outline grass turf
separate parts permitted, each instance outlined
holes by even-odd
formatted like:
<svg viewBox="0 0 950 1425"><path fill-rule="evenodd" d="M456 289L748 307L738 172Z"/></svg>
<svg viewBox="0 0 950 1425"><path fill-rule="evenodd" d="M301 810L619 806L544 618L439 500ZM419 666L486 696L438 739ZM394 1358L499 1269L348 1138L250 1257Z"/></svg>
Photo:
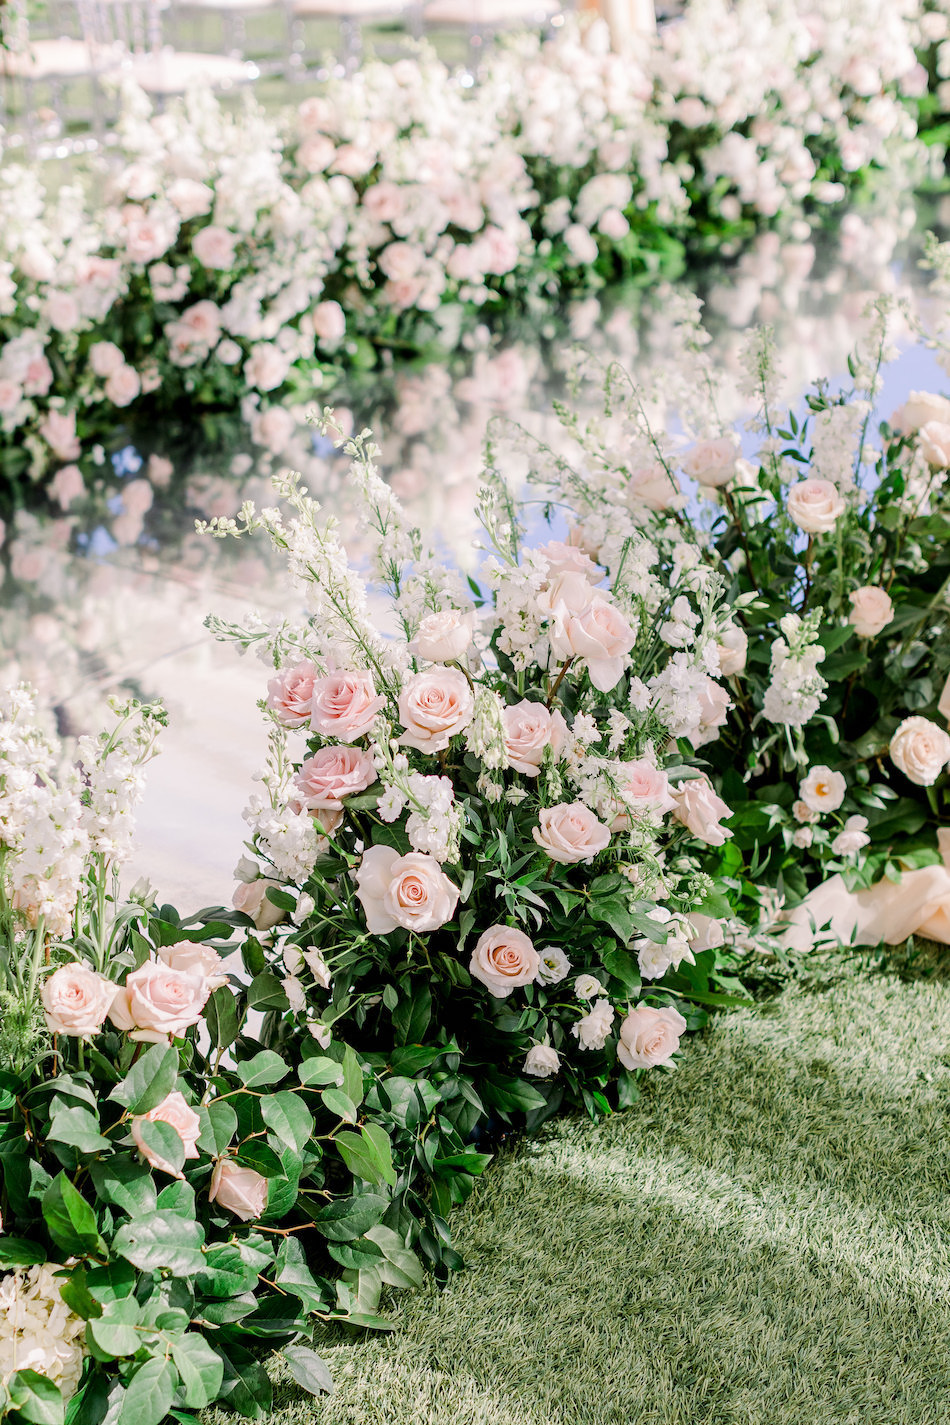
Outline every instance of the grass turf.
<svg viewBox="0 0 950 1425"><path fill-rule="evenodd" d="M396 1335L334 1345L324 1350L337 1382L336 1396L314 1401L282 1378L270 1425L911 1425L945 1425L950 1418L950 1137L950 962L914 979L877 975L789 993L770 1007L723 1017L688 1048L679 1071L649 1076L639 1106L597 1127L575 1120L499 1159L454 1224L470 1267L440 1293L432 1288L398 1297Z"/></svg>

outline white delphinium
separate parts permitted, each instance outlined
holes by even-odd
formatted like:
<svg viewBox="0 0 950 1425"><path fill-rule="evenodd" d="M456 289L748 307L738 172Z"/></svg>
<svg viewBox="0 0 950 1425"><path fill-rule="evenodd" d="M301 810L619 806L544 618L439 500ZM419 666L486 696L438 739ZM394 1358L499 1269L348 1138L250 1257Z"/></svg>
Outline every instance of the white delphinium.
<svg viewBox="0 0 950 1425"><path fill-rule="evenodd" d="M487 559L482 568L484 583L495 592L495 614L500 629L498 648L510 658L516 671L523 671L536 662L545 642L543 630L547 614L538 606L537 597L547 580L547 561L536 551L528 550L522 564L503 564L492 556Z"/></svg>
<svg viewBox="0 0 950 1425"><path fill-rule="evenodd" d="M61 1279L55 1274L63 1270L57 1263L47 1263L11 1273L0 1279L0 1382L6 1381L16 1371L35 1371L57 1385L65 1401L74 1395L79 1386L85 1351L85 1322L65 1305L60 1292Z"/></svg>
<svg viewBox="0 0 950 1425"><path fill-rule="evenodd" d="M382 821L393 823L408 809L406 832L413 850L432 855L441 862L458 862L462 822L462 810L455 801L454 789L450 778L411 772L406 754L389 736L390 728L385 719L379 718L375 727L371 749L383 789L376 809Z"/></svg>
<svg viewBox="0 0 950 1425"><path fill-rule="evenodd" d="M486 768L496 771L503 770L509 765L505 745L505 728L503 718L503 704L499 695L489 688L479 685L475 691L474 716L465 731L465 741L467 750L479 758Z"/></svg>
<svg viewBox="0 0 950 1425"><path fill-rule="evenodd" d="M863 423L870 409L869 402L856 400L845 404L834 405L813 415L811 434L813 457L810 475L826 479L844 491L853 488L855 467L861 453L858 449Z"/></svg>
<svg viewBox="0 0 950 1425"><path fill-rule="evenodd" d="M158 735L166 717L160 704L143 706L131 701L112 700L110 705L118 720L111 732L79 738L78 750L84 781L82 825L89 838L90 849L115 867L130 859L135 828L134 812L144 793L145 783L144 767L160 750Z"/></svg>
<svg viewBox="0 0 950 1425"><path fill-rule="evenodd" d="M827 685L817 668L826 655L818 640L821 615L819 611L813 611L803 618L789 613L779 623L782 635L773 642L770 661L771 681L763 699L763 712L768 721L799 729L812 718L820 707Z"/></svg>

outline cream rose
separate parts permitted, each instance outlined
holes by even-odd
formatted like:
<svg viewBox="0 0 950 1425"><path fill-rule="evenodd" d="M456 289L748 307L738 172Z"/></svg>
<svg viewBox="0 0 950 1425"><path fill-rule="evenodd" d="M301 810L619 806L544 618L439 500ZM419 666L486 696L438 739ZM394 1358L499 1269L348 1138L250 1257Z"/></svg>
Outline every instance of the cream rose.
<svg viewBox="0 0 950 1425"><path fill-rule="evenodd" d="M311 692L311 728L324 737L331 737L346 743L352 742L369 732L377 715L385 707L386 697L377 696L372 675L369 671L335 672L314 681Z"/></svg>
<svg viewBox="0 0 950 1425"><path fill-rule="evenodd" d="M673 1008L655 1008L642 1004L626 1016L621 1026L618 1047L618 1059L629 1071L670 1064L679 1045L679 1041L687 1026L684 1017Z"/></svg>
<svg viewBox="0 0 950 1425"><path fill-rule="evenodd" d="M701 440L686 452L681 461L683 472L706 487L718 488L728 484L735 474L738 449L738 438L731 435L717 438Z"/></svg>
<svg viewBox="0 0 950 1425"><path fill-rule="evenodd" d="M282 889L280 883L274 880L262 877L248 882L238 882L232 897L232 906L249 917L259 931L266 932L282 921L287 914L266 897L267 888Z"/></svg>
<svg viewBox="0 0 950 1425"><path fill-rule="evenodd" d="M721 632L718 644L720 669L721 676L726 677L736 676L744 671L747 659L748 639L744 631L738 625L730 625Z"/></svg>
<svg viewBox="0 0 950 1425"><path fill-rule="evenodd" d="M333 300L327 300L317 304L311 314L311 323L316 337L323 343L332 345L337 343L345 336L346 326L345 314L339 303Z"/></svg>
<svg viewBox="0 0 950 1425"><path fill-rule="evenodd" d="M947 469L950 465L950 423L943 421L930 421L920 428L919 435L921 453L928 464L937 469Z"/></svg>
<svg viewBox="0 0 950 1425"><path fill-rule="evenodd" d="M312 810L327 810L337 812L343 810L343 799L364 791L376 781L377 773L372 754L347 746L328 746L319 750L302 764L294 779L301 804Z"/></svg>
<svg viewBox="0 0 950 1425"><path fill-rule="evenodd" d="M541 703L523 700L519 703L505 707L502 715L505 749L509 766L524 775L532 777L538 776L545 750L550 745L556 759L566 743L568 734L566 723L559 711L552 712Z"/></svg>
<svg viewBox="0 0 950 1425"><path fill-rule="evenodd" d="M199 1116L187 1103L181 1092L176 1090L168 1094L162 1102L145 1114L133 1117L130 1126L131 1135L139 1151L151 1167L180 1179L184 1176L182 1172L148 1146L142 1133L142 1122L163 1122L171 1126L182 1140L185 1159L195 1159L200 1156L196 1145L201 1129Z"/></svg>
<svg viewBox="0 0 950 1425"><path fill-rule="evenodd" d="M165 965L150 961L128 975L125 987L118 990L109 1011L109 1017L117 1027L130 1032L133 1039L160 1043L183 1034L185 1030L199 1021L211 990L207 982L201 975L172 969Z"/></svg>
<svg viewBox="0 0 950 1425"><path fill-rule="evenodd" d="M589 861L609 845L611 833L609 829L583 803L561 804L544 809L539 812L539 825L533 829L533 838L552 860L565 865Z"/></svg>
<svg viewBox="0 0 950 1425"><path fill-rule="evenodd" d="M405 730L400 740L403 744L421 751L433 753L448 748L451 737L466 727L471 721L474 711L474 697L468 681L462 672L456 669L439 667L409 676L399 697L399 717Z"/></svg>
<svg viewBox="0 0 950 1425"><path fill-rule="evenodd" d="M356 875L357 896L363 907L369 931L373 934L387 934L400 926L420 933L434 930L451 921L457 906L460 891L443 872L438 861L431 855L415 852L401 856L392 847L372 846L365 851Z"/></svg>
<svg viewBox="0 0 950 1425"><path fill-rule="evenodd" d="M607 822L613 834L629 829L631 814L662 813L673 810L676 805L666 773L647 759L637 759L617 766L613 770L616 790L598 804L598 813Z"/></svg>
<svg viewBox="0 0 950 1425"><path fill-rule="evenodd" d="M846 791L846 778L841 774L821 764L811 769L800 785L800 798L807 808L816 813L822 813L835 810L842 804Z"/></svg>
<svg viewBox="0 0 950 1425"><path fill-rule="evenodd" d="M52 1033L84 1038L99 1032L107 1016L116 993L117 986L85 966L78 964L67 964L59 968L43 982L41 994L47 1026Z"/></svg>
<svg viewBox="0 0 950 1425"><path fill-rule="evenodd" d="M889 751L891 759L901 772L916 785L928 786L934 783L950 760L950 735L928 719L920 716L910 716L901 723L892 737Z"/></svg>
<svg viewBox="0 0 950 1425"><path fill-rule="evenodd" d="M636 631L621 612L602 595L596 594L593 600L582 612L572 613L562 604L556 605L553 622L549 627L549 639L552 652L558 660L580 658L584 660L592 685L603 693L612 690L623 675L626 657L636 642Z"/></svg>
<svg viewBox="0 0 950 1425"><path fill-rule="evenodd" d="M602 578L604 572L582 548L560 541L550 541L543 546L539 547L538 552L547 560L549 580L557 578L560 574L571 573L578 574L592 585Z"/></svg>
<svg viewBox="0 0 950 1425"><path fill-rule="evenodd" d="M535 1077L546 1078L553 1076L558 1072L560 1065L560 1058L556 1050L549 1045L535 1044L527 1053L523 1067L525 1072Z"/></svg>
<svg viewBox="0 0 950 1425"><path fill-rule="evenodd" d="M319 675L315 665L307 660L280 671L267 685L267 706L271 709L282 726L293 729L306 726L310 722L313 687Z"/></svg>
<svg viewBox="0 0 950 1425"><path fill-rule="evenodd" d="M267 1205L268 1189L267 1180L255 1170L240 1165L228 1158L219 1158L215 1166L209 1190L209 1200L217 1203L244 1222L261 1216Z"/></svg>
<svg viewBox="0 0 950 1425"><path fill-rule="evenodd" d="M928 422L950 423L950 400L940 395L932 393L912 391L907 401L894 412L891 418L891 426L903 435L912 435Z"/></svg>
<svg viewBox="0 0 950 1425"><path fill-rule="evenodd" d="M868 823L866 816L854 815L847 819L842 829L831 843L832 852L837 855L852 855L869 843L870 838L866 830Z"/></svg>
<svg viewBox="0 0 950 1425"><path fill-rule="evenodd" d="M668 509L681 493L680 487L663 464L657 461L652 464L633 468L629 471L621 493L625 503L634 509L644 506L658 512Z"/></svg>
<svg viewBox="0 0 950 1425"><path fill-rule="evenodd" d="M853 609L848 619L860 637L875 637L893 620L893 604L885 590L876 586L864 586L852 592L849 597Z"/></svg>
<svg viewBox="0 0 950 1425"><path fill-rule="evenodd" d="M723 819L732 815L731 809L715 792L710 781L705 776L686 781L675 793L677 804L674 815L694 836L710 845L720 846L732 836L732 832L720 824Z"/></svg>
<svg viewBox="0 0 950 1425"><path fill-rule="evenodd" d="M482 982L495 997L506 998L514 988L528 984L538 977L540 958L529 937L517 928L498 924L487 929L480 937L472 953L469 966L472 976Z"/></svg>
<svg viewBox="0 0 950 1425"><path fill-rule="evenodd" d="M437 663L458 661L471 645L474 629L474 610L464 612L454 608L427 615L421 620L416 634L409 644L409 649L414 657Z"/></svg>
<svg viewBox="0 0 950 1425"><path fill-rule="evenodd" d="M228 984L227 974L222 971L222 960L214 948L206 944L183 941L172 945L159 947L158 952L159 957L169 968L201 976L205 979L211 991Z"/></svg>
<svg viewBox="0 0 950 1425"><path fill-rule="evenodd" d="M724 945L724 931L721 923L718 919L693 911L686 917L689 933L689 950L695 954Z"/></svg>
<svg viewBox="0 0 950 1425"><path fill-rule="evenodd" d="M810 477L790 486L787 499L787 510L789 518L802 530L812 535L826 533L833 529L837 520L845 511L845 503L835 485L829 481Z"/></svg>

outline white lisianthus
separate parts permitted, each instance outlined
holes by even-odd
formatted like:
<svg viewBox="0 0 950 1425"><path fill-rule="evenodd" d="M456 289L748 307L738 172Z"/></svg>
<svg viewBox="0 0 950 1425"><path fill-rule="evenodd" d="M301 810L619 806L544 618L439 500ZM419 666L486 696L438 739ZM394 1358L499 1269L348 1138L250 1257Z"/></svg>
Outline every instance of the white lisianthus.
<svg viewBox="0 0 950 1425"><path fill-rule="evenodd" d="M592 1051L603 1049L611 1030L615 1012L608 999L603 998L595 1001L589 1013L572 1026L572 1034L577 1038L581 1049Z"/></svg>
<svg viewBox="0 0 950 1425"><path fill-rule="evenodd" d="M526 1073L539 1078L548 1078L557 1073L560 1067L560 1058L556 1050L545 1044L536 1044L528 1051L523 1066Z"/></svg>

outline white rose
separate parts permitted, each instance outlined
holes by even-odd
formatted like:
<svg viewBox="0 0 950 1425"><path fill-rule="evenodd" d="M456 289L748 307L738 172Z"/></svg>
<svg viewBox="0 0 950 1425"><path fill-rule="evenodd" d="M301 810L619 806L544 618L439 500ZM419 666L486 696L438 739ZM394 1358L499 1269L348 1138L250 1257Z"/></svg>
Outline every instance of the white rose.
<svg viewBox="0 0 950 1425"><path fill-rule="evenodd" d="M934 783L950 760L950 736L935 724L920 716L911 716L901 723L892 737L889 750L891 759L901 772L916 785L928 786Z"/></svg>
<svg viewBox="0 0 950 1425"><path fill-rule="evenodd" d="M870 838L866 831L868 823L865 816L856 815L848 818L842 830L834 839L831 844L831 849L835 855L852 855L869 843Z"/></svg>
<svg viewBox="0 0 950 1425"><path fill-rule="evenodd" d="M679 1045L679 1039L687 1027L686 1021L679 1012L671 1008L658 1009L642 1004L626 1016L621 1026L618 1048L618 1059L628 1070L669 1064Z"/></svg>
<svg viewBox="0 0 950 1425"><path fill-rule="evenodd" d="M558 1072L560 1065L560 1058L556 1050L548 1045L536 1044L529 1050L524 1062L524 1071L536 1077L543 1078L551 1077Z"/></svg>
<svg viewBox="0 0 950 1425"><path fill-rule="evenodd" d="M811 535L825 533L833 529L837 520L845 511L845 503L834 484L824 479L809 478L798 482L790 487L787 500L788 517L800 528Z"/></svg>
<svg viewBox="0 0 950 1425"><path fill-rule="evenodd" d="M723 677L737 676L745 669L747 657L748 639L744 631L736 625L730 625L721 632L718 644L720 672Z"/></svg>
<svg viewBox="0 0 950 1425"><path fill-rule="evenodd" d="M590 1011L573 1026L571 1031L578 1040L580 1048L591 1051L603 1049L610 1032L614 1017L614 1010L608 999L599 999L594 1004Z"/></svg>
<svg viewBox="0 0 950 1425"><path fill-rule="evenodd" d="M907 401L894 412L890 422L894 429L905 435L912 435L928 422L950 423L950 400L934 393L912 391Z"/></svg>
<svg viewBox="0 0 950 1425"><path fill-rule="evenodd" d="M416 634L409 644L409 649L413 656L436 663L457 662L471 645L474 627L474 611L462 612L454 608L425 616L420 623Z"/></svg>
<svg viewBox="0 0 950 1425"><path fill-rule="evenodd" d="M574 986L576 997L589 1000L604 993L604 988L597 978L591 974L587 973L578 977Z"/></svg>
<svg viewBox="0 0 950 1425"><path fill-rule="evenodd" d="M920 428L919 435L921 453L928 464L937 469L947 469L950 465L950 423L943 421L930 421Z"/></svg>
<svg viewBox="0 0 950 1425"><path fill-rule="evenodd" d="M731 435L713 439L705 439L698 442L685 453L681 462L684 473L703 485L712 488L718 488L727 484L734 477L739 444L738 437Z"/></svg>

